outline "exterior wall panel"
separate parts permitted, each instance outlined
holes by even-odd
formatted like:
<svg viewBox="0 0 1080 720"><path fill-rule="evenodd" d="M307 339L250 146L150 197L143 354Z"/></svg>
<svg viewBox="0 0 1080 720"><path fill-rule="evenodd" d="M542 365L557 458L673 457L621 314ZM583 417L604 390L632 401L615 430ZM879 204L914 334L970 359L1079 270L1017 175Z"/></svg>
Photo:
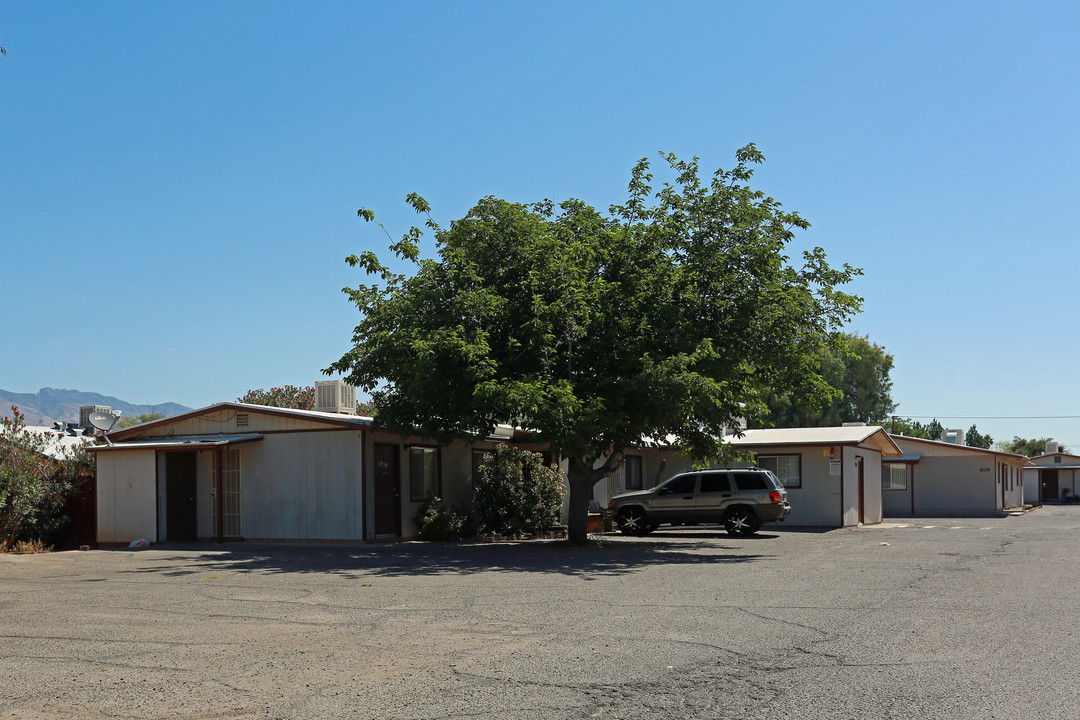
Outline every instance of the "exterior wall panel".
<svg viewBox="0 0 1080 720"><path fill-rule="evenodd" d="M99 543L126 543L142 538L157 540L156 460L154 451L136 452L107 452L97 454L97 539Z"/></svg>
<svg viewBox="0 0 1080 720"><path fill-rule="evenodd" d="M335 432L295 433L268 436L261 442L242 445L243 531L247 538L341 540L362 538L363 500L361 496L361 472L363 453L358 432L348 429Z"/></svg>

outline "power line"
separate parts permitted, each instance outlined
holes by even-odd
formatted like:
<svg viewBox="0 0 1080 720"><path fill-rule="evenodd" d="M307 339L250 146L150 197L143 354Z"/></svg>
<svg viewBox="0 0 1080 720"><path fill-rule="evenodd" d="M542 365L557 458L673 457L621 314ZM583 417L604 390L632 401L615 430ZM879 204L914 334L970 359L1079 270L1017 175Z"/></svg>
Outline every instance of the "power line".
<svg viewBox="0 0 1080 720"><path fill-rule="evenodd" d="M908 415L895 415L889 416L898 419L942 419L999 420L1032 419L1044 420L1057 419L1080 419L1080 415L1037 416L958 416L936 415Z"/></svg>

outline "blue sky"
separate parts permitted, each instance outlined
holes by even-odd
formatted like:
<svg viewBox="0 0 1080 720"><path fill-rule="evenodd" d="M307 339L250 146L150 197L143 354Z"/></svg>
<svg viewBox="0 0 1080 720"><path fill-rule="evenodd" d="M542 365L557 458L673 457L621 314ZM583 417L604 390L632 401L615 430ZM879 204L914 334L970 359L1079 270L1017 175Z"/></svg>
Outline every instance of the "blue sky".
<svg viewBox="0 0 1080 720"><path fill-rule="evenodd" d="M820 244L834 263L848 262L866 271L852 289L865 298L864 311L850 326L895 354L894 393L900 415L939 416L948 427L977 426L997 438L1049 435L1080 449L1080 418L1080 397L1074 373L1080 338L1073 330L1078 254L1073 212L1080 187L1078 113L1080 9L1075 3L1017 3L437 2L391 3L163 2L14 2L0 6L0 146L0 267L6 309L0 315L0 389L28 393L47 386L98 392L138 403L177 402L194 407L236 398L249 388L312 383L346 350L358 315L339 290L363 280L342 258L365 249L384 250L387 237L356 218L357 207L371 207L395 237L415 222L402 199L415 190L432 202L434 217L445 225L487 194L518 201L578 197L600 208L622 200L632 164L661 150L700 158L703 168L731 167L736 148L753 141L767 156L754 184L812 222L793 250Z"/></svg>

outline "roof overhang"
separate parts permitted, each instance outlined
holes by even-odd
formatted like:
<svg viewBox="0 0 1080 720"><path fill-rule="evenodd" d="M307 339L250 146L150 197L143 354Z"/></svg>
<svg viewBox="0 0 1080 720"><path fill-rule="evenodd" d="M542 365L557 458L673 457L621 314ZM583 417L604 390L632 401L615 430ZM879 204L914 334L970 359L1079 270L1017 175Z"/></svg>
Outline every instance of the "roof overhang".
<svg viewBox="0 0 1080 720"><path fill-rule="evenodd" d="M227 435L201 435L177 436L117 442L111 445L103 445L88 447L94 452L112 451L155 450L194 450L207 449L262 440L264 435L257 433Z"/></svg>
<svg viewBox="0 0 1080 720"><path fill-rule="evenodd" d="M811 447L852 446L877 451L886 459L905 455L883 428L879 426L839 427L768 429L754 429L743 431L741 435L724 439L736 448L751 450L761 447Z"/></svg>

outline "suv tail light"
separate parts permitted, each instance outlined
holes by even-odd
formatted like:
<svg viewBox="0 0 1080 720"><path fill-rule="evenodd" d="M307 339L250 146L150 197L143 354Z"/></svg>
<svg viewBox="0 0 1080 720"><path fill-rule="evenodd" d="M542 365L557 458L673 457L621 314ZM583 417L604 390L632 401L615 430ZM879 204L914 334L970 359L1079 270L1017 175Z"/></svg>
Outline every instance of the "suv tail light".
<svg viewBox="0 0 1080 720"><path fill-rule="evenodd" d="M771 502L774 504L778 504L782 503L782 497L781 492L777 491L771 491L769 494Z"/></svg>

